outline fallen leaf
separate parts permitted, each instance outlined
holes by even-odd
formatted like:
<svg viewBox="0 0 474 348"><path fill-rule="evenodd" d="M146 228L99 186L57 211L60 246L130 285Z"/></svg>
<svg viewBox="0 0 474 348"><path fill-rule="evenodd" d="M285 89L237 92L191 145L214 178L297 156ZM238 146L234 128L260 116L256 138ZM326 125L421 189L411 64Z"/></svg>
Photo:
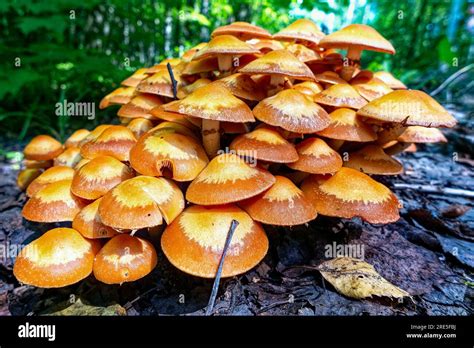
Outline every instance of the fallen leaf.
<svg viewBox="0 0 474 348"><path fill-rule="evenodd" d="M377 272L373 266L361 260L347 257L339 257L322 263L317 268L326 280L333 285L336 290L342 294L349 297L359 299L375 296L380 296L396 298L402 298L411 294L393 285L381 276Z"/></svg>
<svg viewBox="0 0 474 348"><path fill-rule="evenodd" d="M445 208L442 212L442 216L449 218L455 218L459 217L463 215L471 209L471 208L465 205L450 205L449 207Z"/></svg>
<svg viewBox="0 0 474 348"><path fill-rule="evenodd" d="M42 313L43 315L64 316L72 316L70 315L79 316L121 316L126 315L126 310L118 304L116 304L104 307L96 306L85 304L79 298L78 300L66 308L55 311L50 311L47 313Z"/></svg>

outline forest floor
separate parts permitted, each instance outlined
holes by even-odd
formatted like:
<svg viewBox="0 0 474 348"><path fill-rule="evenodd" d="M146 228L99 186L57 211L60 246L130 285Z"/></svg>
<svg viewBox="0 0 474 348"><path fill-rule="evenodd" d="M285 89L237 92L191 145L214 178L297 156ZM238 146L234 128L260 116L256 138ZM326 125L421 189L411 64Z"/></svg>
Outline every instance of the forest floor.
<svg viewBox="0 0 474 348"><path fill-rule="evenodd" d="M474 161L459 157L457 161L446 155L421 151L414 154L403 154L401 158L405 167L405 175L377 178L392 189L403 203L400 221L384 226L373 226L358 219L342 220L320 216L308 225L291 228L266 228L270 241L270 249L263 261L254 269L243 275L222 280L213 315L473 315L474 281L474 198L451 194L423 192L417 185L473 190L474 186ZM80 283L61 289L41 289L19 284L11 273L15 256L4 252L0 261L0 315L82 314L121 315L203 315L211 292L212 282L187 275L173 267L164 256L156 239L159 263L150 275L138 281L115 286L101 284L91 276ZM337 293L333 287L322 279L320 273L312 268L325 260L325 246L333 244L357 244L363 246L365 260L374 266L379 273L389 281L412 295L401 302L384 298L353 300ZM21 209L27 197L15 187L16 171L7 162L0 162L0 243L7 248L27 244L45 231L61 224L35 224L21 218ZM401 184L416 185L409 189L395 187Z"/></svg>

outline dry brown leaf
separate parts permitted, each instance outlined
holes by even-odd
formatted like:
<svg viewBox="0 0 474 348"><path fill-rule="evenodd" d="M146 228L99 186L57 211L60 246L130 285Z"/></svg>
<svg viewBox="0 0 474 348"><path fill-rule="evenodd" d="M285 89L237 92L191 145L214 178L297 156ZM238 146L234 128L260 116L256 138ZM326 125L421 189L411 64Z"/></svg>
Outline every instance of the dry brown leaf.
<svg viewBox="0 0 474 348"><path fill-rule="evenodd" d="M344 295L352 298L361 299L374 296L380 296L396 298L402 298L411 294L395 286L379 275L373 266L368 263L361 260L347 257L340 257L324 262L316 267L327 281L332 284L337 291Z"/></svg>

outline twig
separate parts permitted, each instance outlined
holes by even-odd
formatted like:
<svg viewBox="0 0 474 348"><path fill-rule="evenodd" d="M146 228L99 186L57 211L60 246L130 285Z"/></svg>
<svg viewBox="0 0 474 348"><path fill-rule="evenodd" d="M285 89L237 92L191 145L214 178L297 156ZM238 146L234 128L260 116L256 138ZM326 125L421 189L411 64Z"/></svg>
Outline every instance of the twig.
<svg viewBox="0 0 474 348"><path fill-rule="evenodd" d="M428 193L442 194L460 196L470 197L474 197L474 191L464 190L465 189L450 188L428 185L405 184L401 183L394 183L393 185L394 189L410 189Z"/></svg>
<svg viewBox="0 0 474 348"><path fill-rule="evenodd" d="M174 74L170 63L167 63L167 67L170 77L172 85L172 88L174 99L177 99L177 82L174 76Z"/></svg>
<svg viewBox="0 0 474 348"><path fill-rule="evenodd" d="M227 253L228 248L232 239L234 232L237 227L239 222L235 220L232 220L226 239L224 247L218 267L212 290L206 311L205 315L207 316L211 315L213 310L220 282L220 280L223 268L224 261Z"/></svg>
<svg viewBox="0 0 474 348"><path fill-rule="evenodd" d="M457 71L457 72L451 75L438 87L433 91L429 94L434 97L453 81L466 72L471 69L474 68L474 64L470 64Z"/></svg>

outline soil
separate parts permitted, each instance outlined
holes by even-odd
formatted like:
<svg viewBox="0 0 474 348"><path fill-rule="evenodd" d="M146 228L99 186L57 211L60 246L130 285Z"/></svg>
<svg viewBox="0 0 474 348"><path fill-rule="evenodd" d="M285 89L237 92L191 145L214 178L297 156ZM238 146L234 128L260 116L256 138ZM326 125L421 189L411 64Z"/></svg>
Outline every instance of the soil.
<svg viewBox="0 0 474 348"><path fill-rule="evenodd" d="M291 228L265 227L270 240L270 249L264 260L254 269L243 275L222 280L213 315L473 315L474 277L474 198L461 195L421 192L416 185L429 185L469 190L474 189L474 162L454 152L445 154L437 153L440 147L421 147L419 152L400 156L405 168L405 175L375 178L392 189L403 203L400 221L384 226L371 225L358 219L344 220L320 216L310 224ZM21 218L21 209L27 197L15 185L16 174L15 165L4 161L0 165L0 242L4 247L0 260L0 315L82 314L125 315L204 315L213 282L186 275L175 268L166 260L160 249L158 239L154 240L158 250L159 262L152 274L138 281L117 286L104 285L91 277L77 284L61 289L41 289L19 284L12 274L15 251L11 248L26 244L51 228L69 224L35 224ZM360 300L351 299L337 293L314 268L327 258L325 246L333 243L363 245L364 257L387 280L410 293L412 297L401 301L379 298ZM412 189L397 189L396 184L415 185Z"/></svg>

